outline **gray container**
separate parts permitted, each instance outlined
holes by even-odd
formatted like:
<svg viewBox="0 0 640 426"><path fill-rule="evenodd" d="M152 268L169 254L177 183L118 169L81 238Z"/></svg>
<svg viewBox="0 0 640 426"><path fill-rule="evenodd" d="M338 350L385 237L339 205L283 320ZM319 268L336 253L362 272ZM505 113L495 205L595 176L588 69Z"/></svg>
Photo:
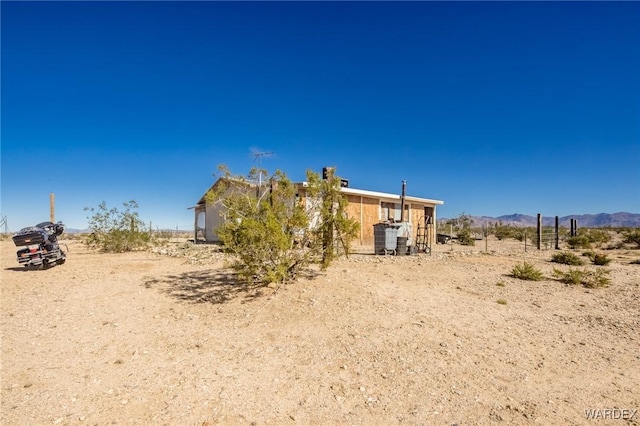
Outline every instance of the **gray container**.
<svg viewBox="0 0 640 426"><path fill-rule="evenodd" d="M398 239L398 227L390 227L385 229L385 255L387 251L395 251L397 247Z"/></svg>
<svg viewBox="0 0 640 426"><path fill-rule="evenodd" d="M388 224L383 223L373 224L374 230L374 254L385 254L385 230L388 226Z"/></svg>
<svg viewBox="0 0 640 426"><path fill-rule="evenodd" d="M409 254L407 244L408 237L397 237L397 242L396 255L405 255Z"/></svg>
<svg viewBox="0 0 640 426"><path fill-rule="evenodd" d="M387 254L387 250L395 251L397 244L397 239L398 227L394 224L384 223L373 224L374 228L374 254Z"/></svg>

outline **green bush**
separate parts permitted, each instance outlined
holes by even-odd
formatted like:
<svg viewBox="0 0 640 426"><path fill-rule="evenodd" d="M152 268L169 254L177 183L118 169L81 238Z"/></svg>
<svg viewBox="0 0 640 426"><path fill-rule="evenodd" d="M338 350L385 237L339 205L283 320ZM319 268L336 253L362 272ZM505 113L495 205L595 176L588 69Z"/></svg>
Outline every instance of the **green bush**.
<svg viewBox="0 0 640 426"><path fill-rule="evenodd" d="M606 254L598 254L595 252L591 250L590 250L583 253L583 256L587 257L593 264L602 266L604 265L608 265L611 261L612 260L608 258Z"/></svg>
<svg viewBox="0 0 640 426"><path fill-rule="evenodd" d="M589 239L595 244L600 245L606 244L611 241L612 237L608 231L600 229L589 229L587 234Z"/></svg>
<svg viewBox="0 0 640 426"><path fill-rule="evenodd" d="M635 244L637 248L640 248L640 227L629 231L626 231L624 235L624 243L633 244Z"/></svg>
<svg viewBox="0 0 640 426"><path fill-rule="evenodd" d="M606 256L608 255L604 254L596 254L593 259L592 261L594 265L604 266L608 265L611 261L612 260Z"/></svg>
<svg viewBox="0 0 640 426"><path fill-rule="evenodd" d="M569 265L583 265L583 261L576 255L572 253L568 252L562 252L560 253L555 253L552 257L551 262Z"/></svg>
<svg viewBox="0 0 640 426"><path fill-rule="evenodd" d="M475 246L475 239L472 232L472 228L473 220L470 215L462 213L456 218L448 220L446 224L452 226L455 233L456 233L458 242L462 245Z"/></svg>
<svg viewBox="0 0 640 426"><path fill-rule="evenodd" d="M563 283L573 285L582 285L588 288L608 287L611 281L609 277L608 278L609 271L604 269L598 269L594 271L573 269L565 272L554 268L553 275Z"/></svg>
<svg viewBox="0 0 640 426"><path fill-rule="evenodd" d="M301 270L313 263L319 263L324 269L338 256L349 252L349 244L357 235L359 225L356 221L347 217L345 212L347 200L340 190L340 179L332 175L327 179L321 179L317 173L307 172L308 185L304 189L306 198L304 202L296 197L300 190L280 170L267 179L268 183L263 189L254 183L262 180L262 170L252 170L247 178L231 175L225 167L221 165L221 170L225 173L226 183L207 195L207 203L222 203L224 215L222 225L216 230L226 252L230 255L230 267L235 270L240 280L250 285L265 285L271 283L283 283L294 279ZM231 185L238 189L229 192ZM256 179L256 173L260 173L260 179Z"/></svg>
<svg viewBox="0 0 640 426"><path fill-rule="evenodd" d="M101 250L103 252L125 252L143 249L147 248L151 240L150 232L144 229L144 224L139 218L139 213L135 210L139 207L134 200L123 203L124 211L120 211L116 208L108 209L105 202L102 202L97 209L91 208L85 208L85 211L89 211L93 213L91 217L88 217L89 233L83 237L83 241L88 247Z"/></svg>
<svg viewBox="0 0 640 426"><path fill-rule="evenodd" d="M515 278L523 280L538 281L544 279L543 273L532 265L524 261L522 265L516 265L512 268L511 275Z"/></svg>
<svg viewBox="0 0 640 426"><path fill-rule="evenodd" d="M569 237L565 240L569 246L574 249L590 249L594 245L600 246L611 241L611 235L607 231L599 229L589 229L583 228L578 231L578 235L573 237Z"/></svg>
<svg viewBox="0 0 640 426"><path fill-rule="evenodd" d="M493 233L497 240L501 240L510 238L517 239L517 236L522 234L522 230L518 229L511 225L503 225L500 221L493 227Z"/></svg>
<svg viewBox="0 0 640 426"><path fill-rule="evenodd" d="M577 235L579 236L567 237L566 242L570 248L575 249L590 249L592 246L590 239L585 235Z"/></svg>
<svg viewBox="0 0 640 426"><path fill-rule="evenodd" d="M554 268L553 271L553 276L557 278L562 282L566 284L577 285L581 284L584 275L583 271L575 269L571 269L566 272L564 272L558 269Z"/></svg>

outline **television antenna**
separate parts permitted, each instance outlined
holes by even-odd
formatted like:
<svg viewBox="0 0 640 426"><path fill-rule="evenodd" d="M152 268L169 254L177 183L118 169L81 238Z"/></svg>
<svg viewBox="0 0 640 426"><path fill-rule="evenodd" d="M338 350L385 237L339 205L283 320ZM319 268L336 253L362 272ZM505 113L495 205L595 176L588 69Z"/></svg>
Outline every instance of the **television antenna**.
<svg viewBox="0 0 640 426"><path fill-rule="evenodd" d="M276 154L270 151L268 152L259 151L255 149L252 149L252 156L257 165L258 173L258 198L260 195L262 184L262 174L263 170L261 166L262 158L264 157L268 158L273 156Z"/></svg>

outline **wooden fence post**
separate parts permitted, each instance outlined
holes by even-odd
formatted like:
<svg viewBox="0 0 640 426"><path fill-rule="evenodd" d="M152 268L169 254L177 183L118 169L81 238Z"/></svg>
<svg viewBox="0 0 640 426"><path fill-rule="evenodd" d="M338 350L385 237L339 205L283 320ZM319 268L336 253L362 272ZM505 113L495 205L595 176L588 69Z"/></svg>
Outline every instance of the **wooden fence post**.
<svg viewBox="0 0 640 426"><path fill-rule="evenodd" d="M542 217L540 213L538 213L537 216L537 249L539 250L541 249L542 233Z"/></svg>

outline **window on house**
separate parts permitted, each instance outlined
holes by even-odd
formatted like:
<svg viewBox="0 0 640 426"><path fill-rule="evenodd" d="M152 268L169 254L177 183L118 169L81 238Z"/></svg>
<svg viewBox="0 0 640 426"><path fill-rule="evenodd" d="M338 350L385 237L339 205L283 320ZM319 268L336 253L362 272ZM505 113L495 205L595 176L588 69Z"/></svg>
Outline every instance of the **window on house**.
<svg viewBox="0 0 640 426"><path fill-rule="evenodd" d="M400 221L401 219L401 203L380 202L380 220L385 221L389 220ZM410 205L405 203L405 212L404 216L405 220L409 220Z"/></svg>
<svg viewBox="0 0 640 426"><path fill-rule="evenodd" d="M389 220L394 220L395 218L395 203L381 202L380 205L380 220L384 221Z"/></svg>

